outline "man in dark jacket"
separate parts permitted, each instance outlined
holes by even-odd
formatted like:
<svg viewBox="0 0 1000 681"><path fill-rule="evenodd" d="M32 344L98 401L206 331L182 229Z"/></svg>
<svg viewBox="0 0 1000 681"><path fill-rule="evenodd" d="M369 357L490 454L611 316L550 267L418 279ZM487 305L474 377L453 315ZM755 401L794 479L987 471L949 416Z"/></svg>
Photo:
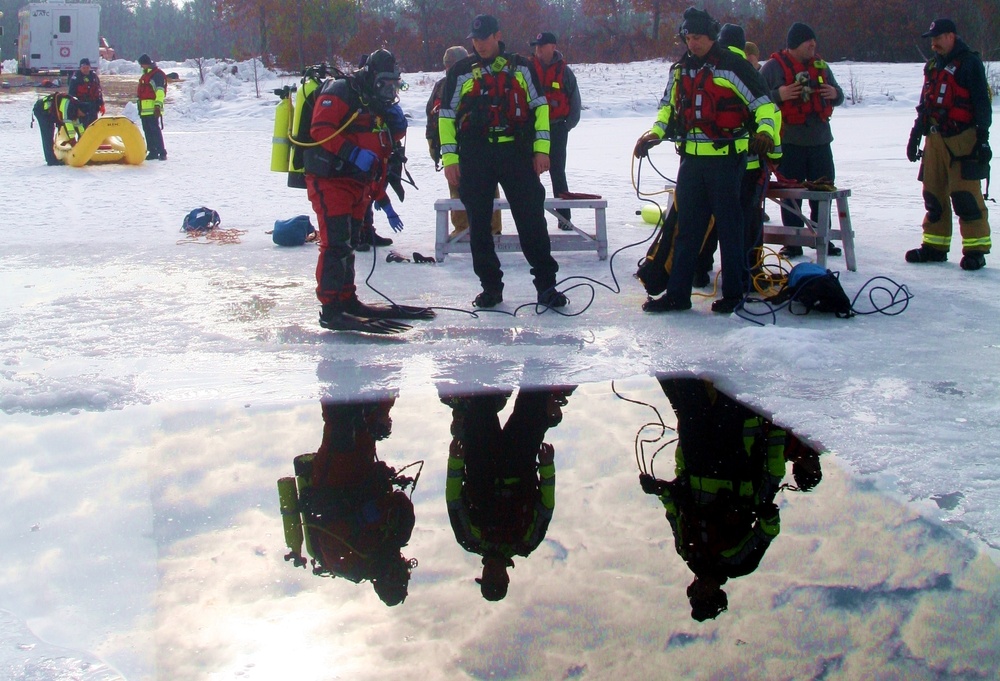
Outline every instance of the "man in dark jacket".
<svg viewBox="0 0 1000 681"><path fill-rule="evenodd" d="M53 146L58 128L65 127L67 137L73 145L84 129L79 121L81 114L79 104L74 97L62 93L56 92L41 98L37 100L33 108L33 117L38 121L44 157L48 166L62 165L61 161L56 157Z"/></svg>
<svg viewBox="0 0 1000 681"><path fill-rule="evenodd" d="M926 137L920 174L926 213L923 223L923 241L919 248L908 251L905 256L907 263L946 262L952 238L952 208L958 217L962 240L961 269L978 270L985 266L985 256L992 248L986 207L981 188L981 180L989 177L989 165L992 155L989 143L989 130L992 119L991 101L982 61L957 34L954 22L946 18L935 20L922 37L930 37L935 56L927 63L917 118L911 132L907 150L907 158L914 163L920 158L919 148L921 137Z"/></svg>
<svg viewBox="0 0 1000 681"><path fill-rule="evenodd" d="M718 232L723 274L722 298L712 303L713 312L731 314L741 302L750 283L744 248L743 219L740 204L740 187L746 168L748 150L761 157L774 151L778 137L775 109L750 62L716 43L721 25L706 12L692 7L687 9L679 32L687 44L687 53L672 66L655 124L636 143L633 154L637 157L647 156L649 149L666 138L674 141L681 158L677 179L678 230L674 242L673 263L666 293L659 299L647 301L642 308L650 313L690 310L692 285L697 265L696 261L713 215ZM714 106L701 106L701 102L712 102Z"/></svg>
<svg viewBox="0 0 1000 681"><path fill-rule="evenodd" d="M105 114L105 105L100 81L97 73L92 70L89 58L82 58L80 62L79 69L70 77L68 85L68 93L79 101L83 125L87 127L96 120L98 116Z"/></svg>
<svg viewBox="0 0 1000 681"><path fill-rule="evenodd" d="M555 288L558 265L552 255L544 209L545 191L538 177L549 169L549 106L529 60L517 54L507 52L501 37L499 22L493 15L480 15L475 18L470 35L475 52L449 69L441 107L439 124L442 162L449 184L458 187L470 221L470 245L474 270L483 289L472 303L478 308L492 308L503 302L503 274L490 229L490 218L498 185L502 186L510 204L522 252L530 265L539 304L554 308L564 307L569 300Z"/></svg>
<svg viewBox="0 0 1000 681"><path fill-rule="evenodd" d="M443 93L447 78L441 78L435 85L426 105L426 136L428 143L430 156L435 163L436 170L440 170L441 152L439 125L439 119ZM463 46L457 45L448 48L445 52L443 58L443 64L446 72L459 61L468 56L468 52ZM454 229L451 236L467 230L469 226L467 213L463 210L450 211L452 225ZM501 211L494 210L491 220L491 233L495 235L500 234L502 229ZM455 199L459 198L458 186L449 185L450 198ZM499 187L495 194L495 198L499 198Z"/></svg>
<svg viewBox="0 0 1000 681"><path fill-rule="evenodd" d="M550 167L549 172L554 196L559 197L569 190L565 171L569 131L579 123L582 105L575 75L565 62L562 53L556 49L557 37L552 32L541 32L529 43L534 49L533 65L549 104L550 134ZM558 209L558 213L568 221L571 217L570 209ZM560 229L571 230L569 223L559 222Z"/></svg>
<svg viewBox="0 0 1000 681"><path fill-rule="evenodd" d="M799 181L835 180L835 168L832 150L833 135L829 121L834 108L843 104L845 97L829 66L816 52L817 39L814 30L804 23L794 23L789 29L786 39L787 49L774 54L759 70L769 89L771 98L780 107L782 118L782 156L778 171L786 178ZM802 218L790 211L782 209L782 224L793 226L803 226ZM801 246L785 246L780 252L787 257L803 255ZM841 249L830 242L828 246L828 255L840 255ZM811 220L818 220L818 203L811 202Z"/></svg>

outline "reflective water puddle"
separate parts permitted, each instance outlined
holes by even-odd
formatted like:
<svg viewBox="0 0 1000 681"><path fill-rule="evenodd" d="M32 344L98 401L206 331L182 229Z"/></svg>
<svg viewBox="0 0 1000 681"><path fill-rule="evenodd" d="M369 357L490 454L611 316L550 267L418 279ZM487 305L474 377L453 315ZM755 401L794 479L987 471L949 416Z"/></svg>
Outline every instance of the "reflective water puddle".
<svg viewBox="0 0 1000 681"><path fill-rule="evenodd" d="M86 650L101 678L111 678L99 658L130 679L240 678L383 679L395 674L424 679L870 678L996 678L1000 673L1000 570L968 541L844 471L834 457L695 377L669 376L597 384L463 390L447 383L422 389L372 391L352 401L285 405L165 405L99 414L5 418L1 536L0 607L12 613L3 623L0 669L52 662L34 637L63 648Z"/></svg>

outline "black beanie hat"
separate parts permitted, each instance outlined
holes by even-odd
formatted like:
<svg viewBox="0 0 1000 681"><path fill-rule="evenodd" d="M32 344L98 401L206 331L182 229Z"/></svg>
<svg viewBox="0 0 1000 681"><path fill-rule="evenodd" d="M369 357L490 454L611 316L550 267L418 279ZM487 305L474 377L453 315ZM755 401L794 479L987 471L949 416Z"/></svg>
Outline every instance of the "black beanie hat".
<svg viewBox="0 0 1000 681"><path fill-rule="evenodd" d="M152 64L152 60L148 54L142 54L138 59L138 63L141 65L148 64Z"/></svg>
<svg viewBox="0 0 1000 681"><path fill-rule="evenodd" d="M710 40L715 41L718 37L720 26L718 22L709 15L707 11L701 10L694 7L690 7L683 13L683 20L679 32L682 37L690 34L703 35L707 36Z"/></svg>
<svg viewBox="0 0 1000 681"><path fill-rule="evenodd" d="M812 28L804 23L796 22L790 28L788 32L786 41L788 49L795 49L804 42L812 39L816 39L816 35Z"/></svg>
<svg viewBox="0 0 1000 681"><path fill-rule="evenodd" d="M726 47L733 47L743 51L746 44L746 39L744 29L739 25L727 23L723 25L719 33L719 42Z"/></svg>

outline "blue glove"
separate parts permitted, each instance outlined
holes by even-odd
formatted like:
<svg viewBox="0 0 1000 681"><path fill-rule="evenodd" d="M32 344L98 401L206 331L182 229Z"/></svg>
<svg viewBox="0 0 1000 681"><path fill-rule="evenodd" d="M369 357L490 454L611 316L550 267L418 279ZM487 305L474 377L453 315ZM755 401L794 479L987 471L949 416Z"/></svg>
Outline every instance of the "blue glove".
<svg viewBox="0 0 1000 681"><path fill-rule="evenodd" d="M386 110L385 115L385 119L391 131L394 135L405 132L407 129L408 122L399 104L395 104Z"/></svg>
<svg viewBox="0 0 1000 681"><path fill-rule="evenodd" d="M351 152L348 160L364 173L370 172L378 159L374 153L366 149L355 147Z"/></svg>
<svg viewBox="0 0 1000 681"><path fill-rule="evenodd" d="M384 211L390 225L394 232L401 232L403 229L403 223L401 219L390 202L387 200L382 203L376 203L375 207L380 210Z"/></svg>

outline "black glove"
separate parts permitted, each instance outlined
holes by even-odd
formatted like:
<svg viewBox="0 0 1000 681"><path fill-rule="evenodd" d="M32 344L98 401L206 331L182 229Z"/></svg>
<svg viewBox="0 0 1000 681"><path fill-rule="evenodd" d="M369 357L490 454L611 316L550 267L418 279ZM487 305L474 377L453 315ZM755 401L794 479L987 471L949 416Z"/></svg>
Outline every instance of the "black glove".
<svg viewBox="0 0 1000 681"><path fill-rule="evenodd" d="M982 141L977 141L977 145L973 150L973 155L977 162L984 165L989 164L992 158L992 151L987 139Z"/></svg>
<svg viewBox="0 0 1000 681"><path fill-rule="evenodd" d="M637 158L646 158L650 149L660 143L661 139L657 137L653 133L647 132L637 140L634 148L633 155Z"/></svg>
<svg viewBox="0 0 1000 681"><path fill-rule="evenodd" d="M911 162L917 162L920 156L919 149L922 136L919 126L915 125L911 131L906 150L906 157Z"/></svg>
<svg viewBox="0 0 1000 681"><path fill-rule="evenodd" d="M666 482L659 480L648 474L642 473L639 477L641 487L644 493L651 494L660 495L666 487Z"/></svg>
<svg viewBox="0 0 1000 681"><path fill-rule="evenodd" d="M759 132L749 141L749 148L752 153L763 159L770 153L774 151L775 145L773 140L767 133Z"/></svg>

